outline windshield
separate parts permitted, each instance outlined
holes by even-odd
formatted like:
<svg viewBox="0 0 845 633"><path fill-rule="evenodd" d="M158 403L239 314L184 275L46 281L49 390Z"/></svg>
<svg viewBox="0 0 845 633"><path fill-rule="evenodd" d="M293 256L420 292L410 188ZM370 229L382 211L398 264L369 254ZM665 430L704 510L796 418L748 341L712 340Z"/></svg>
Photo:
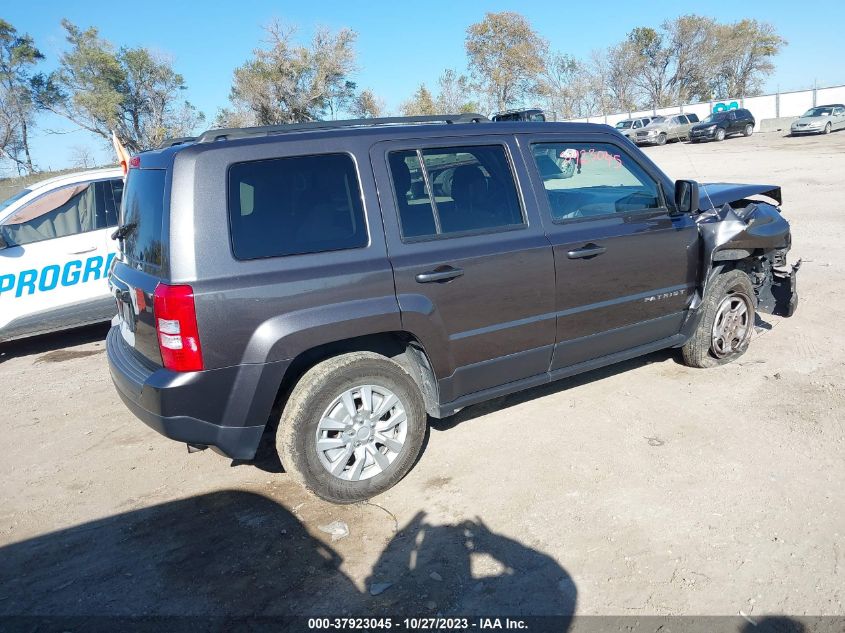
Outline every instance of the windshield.
<svg viewBox="0 0 845 633"><path fill-rule="evenodd" d="M8 207L13 203L18 200L31 193L31 189L23 189L23 190L0 203L0 211L2 211Z"/></svg>
<svg viewBox="0 0 845 633"><path fill-rule="evenodd" d="M832 108L817 107L819 108L812 108L806 112L801 116L805 117L813 117L830 116L832 113Z"/></svg>
<svg viewBox="0 0 845 633"><path fill-rule="evenodd" d="M622 121L617 123L616 126L617 129L626 129L631 127L633 123L633 121L627 120L626 121Z"/></svg>
<svg viewBox="0 0 845 633"><path fill-rule="evenodd" d="M657 124L665 122L667 118L663 116L657 116L650 121L649 125Z"/></svg>
<svg viewBox="0 0 845 633"><path fill-rule="evenodd" d="M728 119L728 114L725 112L718 112L710 114L705 120L704 123L713 123L722 121Z"/></svg>

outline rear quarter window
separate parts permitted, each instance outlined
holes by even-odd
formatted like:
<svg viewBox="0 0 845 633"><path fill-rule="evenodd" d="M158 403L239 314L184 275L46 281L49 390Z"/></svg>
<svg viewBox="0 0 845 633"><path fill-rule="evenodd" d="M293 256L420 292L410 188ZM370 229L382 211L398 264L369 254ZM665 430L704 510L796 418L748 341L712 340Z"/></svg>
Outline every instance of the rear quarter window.
<svg viewBox="0 0 845 633"><path fill-rule="evenodd" d="M132 230L128 231L123 242L123 254L134 261L157 267L162 266L164 196L166 171L161 169L130 169L123 197L123 226L134 225Z"/></svg>
<svg viewBox="0 0 845 633"><path fill-rule="evenodd" d="M322 154L237 163L228 168L228 208L232 248L236 259L245 260L332 251L364 247L369 243L356 168L351 156L344 154Z"/></svg>

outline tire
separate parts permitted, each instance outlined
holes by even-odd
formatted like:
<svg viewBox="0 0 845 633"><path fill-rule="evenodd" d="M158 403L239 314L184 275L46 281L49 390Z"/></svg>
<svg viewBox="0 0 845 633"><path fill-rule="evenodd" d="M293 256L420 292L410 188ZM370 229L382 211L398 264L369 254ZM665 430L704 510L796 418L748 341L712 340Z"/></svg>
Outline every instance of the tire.
<svg viewBox="0 0 845 633"><path fill-rule="evenodd" d="M657 141L657 145L661 146L666 144L667 138L666 133L662 133L658 136Z"/></svg>
<svg viewBox="0 0 845 633"><path fill-rule="evenodd" d="M753 133L753 125L749 124L747 124L744 129L743 134L746 137L750 137Z"/></svg>
<svg viewBox="0 0 845 633"><path fill-rule="evenodd" d="M830 122L828 122L825 127L823 131L823 134L828 135L826 134L830 134L832 127Z"/></svg>
<svg viewBox="0 0 845 633"><path fill-rule="evenodd" d="M279 455L286 472L317 496L334 503L347 504L366 500L389 489L406 475L417 459L425 436L427 420L423 398L415 381L402 366L387 357L370 352L354 352L331 358L316 365L303 375L292 391L282 413L276 440ZM369 406L376 411L388 400L384 414L378 418L367 416L364 394L368 386L372 389ZM357 411L356 418L351 417L343 394L354 394L350 401ZM340 471L341 478L328 471L333 459ZM378 440L387 437L399 450L393 450ZM373 430L392 422L395 426L378 434ZM318 433L322 445L336 444L335 448L318 450ZM396 397L397 402L391 407L387 393ZM354 476L359 464L358 481ZM395 422L402 419L403 410L405 422Z"/></svg>
<svg viewBox="0 0 845 633"><path fill-rule="evenodd" d="M722 141L725 139L726 133L725 135L725 130L720 128L721 129L717 129L714 139L718 142Z"/></svg>
<svg viewBox="0 0 845 633"><path fill-rule="evenodd" d="M719 366L733 361L743 355L747 349L753 331L756 312L756 300L751 282L746 273L738 270L732 270L721 274L713 279L698 310L702 312L698 326L690 339L682 347L683 362L690 367L705 368ZM740 301L745 307L745 318L740 320L740 325L737 329L743 331L728 336L731 344L725 349L725 331L730 331L730 321L724 320L729 314L723 307L728 307ZM717 331L722 335L722 344L716 343ZM722 328L717 326L717 317Z"/></svg>

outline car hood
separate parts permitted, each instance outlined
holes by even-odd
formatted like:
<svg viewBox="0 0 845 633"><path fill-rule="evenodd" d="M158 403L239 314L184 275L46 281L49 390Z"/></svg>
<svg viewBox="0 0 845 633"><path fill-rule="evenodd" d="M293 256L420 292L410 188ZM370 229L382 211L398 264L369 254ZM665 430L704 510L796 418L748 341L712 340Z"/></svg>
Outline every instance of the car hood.
<svg viewBox="0 0 845 633"><path fill-rule="evenodd" d="M760 184L708 183L700 185L700 207L702 211L711 208L719 208L725 204L745 199L751 196L758 195L764 196L776 201L779 206L782 202L781 188L777 186Z"/></svg>
<svg viewBox="0 0 845 633"><path fill-rule="evenodd" d="M659 123L655 124L650 124L636 131L648 131L652 130L665 131L668 129L668 124L664 123Z"/></svg>
<svg viewBox="0 0 845 633"><path fill-rule="evenodd" d="M692 130L706 129L712 126L716 126L716 127L720 126L721 122L700 122L692 125Z"/></svg>
<svg viewBox="0 0 845 633"><path fill-rule="evenodd" d="M801 117L796 120L792 125L806 125L812 123L818 123L822 125L830 120L830 116L819 116L815 117Z"/></svg>

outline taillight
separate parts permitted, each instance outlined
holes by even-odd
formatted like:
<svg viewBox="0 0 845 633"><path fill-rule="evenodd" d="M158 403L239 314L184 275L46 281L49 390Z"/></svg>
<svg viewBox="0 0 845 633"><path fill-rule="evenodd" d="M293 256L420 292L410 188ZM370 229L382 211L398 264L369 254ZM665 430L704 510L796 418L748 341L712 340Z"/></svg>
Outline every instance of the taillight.
<svg viewBox="0 0 845 633"><path fill-rule="evenodd" d="M165 368L176 371L198 371L203 369L203 363L197 324L193 290L189 285L170 285L159 283L154 292L154 315L159 346L163 362Z"/></svg>

